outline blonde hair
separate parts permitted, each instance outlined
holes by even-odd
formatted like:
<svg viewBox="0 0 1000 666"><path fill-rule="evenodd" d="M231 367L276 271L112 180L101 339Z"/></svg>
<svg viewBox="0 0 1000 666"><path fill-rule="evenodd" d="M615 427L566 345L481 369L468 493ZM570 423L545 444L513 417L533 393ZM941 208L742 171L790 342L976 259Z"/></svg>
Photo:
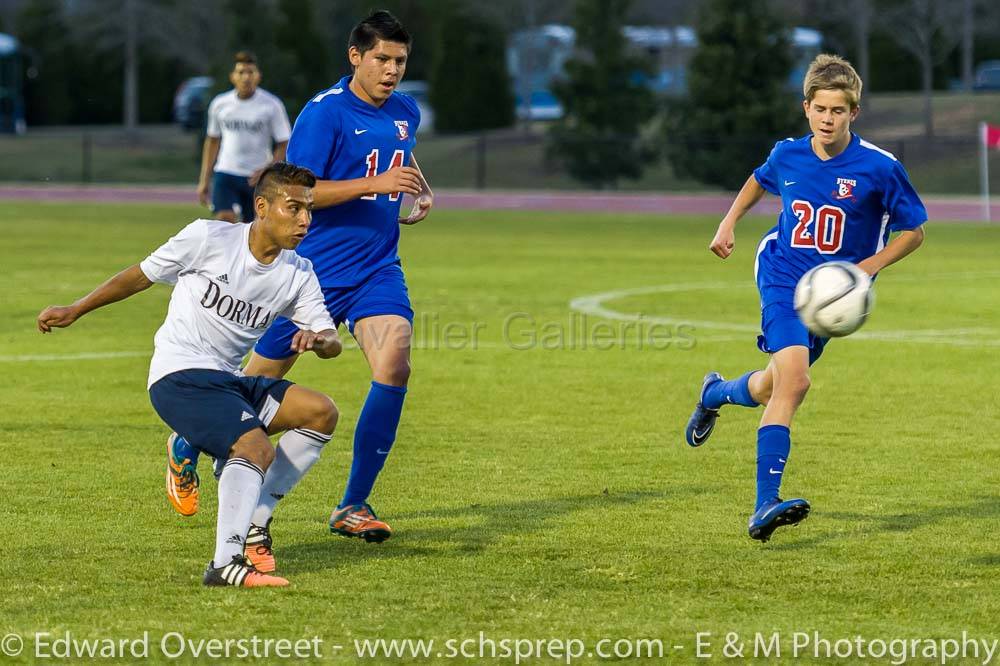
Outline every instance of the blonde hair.
<svg viewBox="0 0 1000 666"><path fill-rule="evenodd" d="M840 90L845 93L852 109L857 108L860 101L863 83L853 66L846 60L836 55L828 54L820 54L811 62L803 83L803 93L806 100L811 101L818 90Z"/></svg>

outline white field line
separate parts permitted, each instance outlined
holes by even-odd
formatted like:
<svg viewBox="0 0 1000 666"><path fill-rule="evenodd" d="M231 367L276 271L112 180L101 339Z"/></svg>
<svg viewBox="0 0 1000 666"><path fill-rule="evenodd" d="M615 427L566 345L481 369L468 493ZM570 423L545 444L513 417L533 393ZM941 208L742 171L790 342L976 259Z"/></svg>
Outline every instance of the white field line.
<svg viewBox="0 0 1000 666"><path fill-rule="evenodd" d="M80 352L61 354L35 354L13 355L0 355L0 362L39 362L62 361L93 360L102 360L122 358L151 357L151 351L123 351L119 352Z"/></svg>
<svg viewBox="0 0 1000 666"><path fill-rule="evenodd" d="M137 358L142 357L149 358L153 355L151 351L121 351L119 352L76 352L61 354L38 354L0 355L0 363L41 362L60 362L106 360L124 358ZM443 351L462 351L482 349L500 349L508 346L497 342L476 341L475 345L471 343L460 346L450 346L442 342L436 344L418 343L413 345L411 349L418 350ZM344 344L344 350L358 349L357 343L349 342Z"/></svg>

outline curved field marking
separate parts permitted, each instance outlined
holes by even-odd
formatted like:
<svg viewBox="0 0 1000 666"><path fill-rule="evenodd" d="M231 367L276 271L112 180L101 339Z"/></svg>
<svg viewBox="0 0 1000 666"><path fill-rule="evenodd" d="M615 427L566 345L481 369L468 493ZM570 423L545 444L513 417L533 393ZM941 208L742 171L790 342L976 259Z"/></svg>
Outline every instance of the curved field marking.
<svg viewBox="0 0 1000 666"><path fill-rule="evenodd" d="M738 332L759 333L760 325L672 317L645 315L638 313L625 313L604 306L605 302L632 296L660 293L676 293L705 290L721 290L745 287L745 283L717 282L700 282L698 283L684 283L642 287L609 291L577 297L570 301L569 307L573 310L581 313L619 321L637 321L678 326L687 325L704 328Z"/></svg>
<svg viewBox="0 0 1000 666"><path fill-rule="evenodd" d="M747 287L747 283L719 282L696 282L648 286L609 291L576 297L569 302L570 309L584 314L620 321L639 321L677 326L684 325L713 330L760 334L760 325L721 321L645 315L640 313L621 312L605 305L609 301L633 296L663 293L677 293L706 290L721 290ZM877 341L923 343L973 347L986 346L1000 346L996 330L989 328L961 328L955 329L894 330L884 331L861 331L852 335L851 339L864 339ZM916 278L923 281L939 279L977 279L994 276L994 272L982 273L968 273L932 274ZM730 335L698 337L700 342L726 342L744 338Z"/></svg>

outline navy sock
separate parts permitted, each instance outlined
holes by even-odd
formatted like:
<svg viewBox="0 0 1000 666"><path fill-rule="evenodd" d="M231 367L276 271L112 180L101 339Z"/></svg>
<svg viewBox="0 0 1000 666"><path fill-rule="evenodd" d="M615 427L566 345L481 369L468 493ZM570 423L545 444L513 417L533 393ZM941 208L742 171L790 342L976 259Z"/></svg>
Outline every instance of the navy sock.
<svg viewBox="0 0 1000 666"><path fill-rule="evenodd" d="M764 503L778 497L781 481L791 446L789 427L781 425L767 425L758 429L757 456L757 491L755 507L756 512Z"/></svg>
<svg viewBox="0 0 1000 666"><path fill-rule="evenodd" d="M356 428L354 438L352 467L343 499L338 508L366 502L373 488L376 478L383 467L388 454L394 442L407 388L387 385L372 381L370 391L363 406Z"/></svg>
<svg viewBox="0 0 1000 666"><path fill-rule="evenodd" d="M717 382L709 387L702 399L703 406L712 409L717 409L726 404L734 404L749 407L757 407L759 403L752 398L749 387L749 377L757 371L750 371L738 378L732 380Z"/></svg>

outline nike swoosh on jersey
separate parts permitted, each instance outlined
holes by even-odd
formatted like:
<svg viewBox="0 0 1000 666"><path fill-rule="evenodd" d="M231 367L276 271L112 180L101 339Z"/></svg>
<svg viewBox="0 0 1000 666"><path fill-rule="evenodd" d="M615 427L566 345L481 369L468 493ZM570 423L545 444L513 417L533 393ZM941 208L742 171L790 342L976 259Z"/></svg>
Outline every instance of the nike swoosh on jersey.
<svg viewBox="0 0 1000 666"><path fill-rule="evenodd" d="M354 131L355 135L359 135L364 133L368 131L367 129L355 129Z"/></svg>

